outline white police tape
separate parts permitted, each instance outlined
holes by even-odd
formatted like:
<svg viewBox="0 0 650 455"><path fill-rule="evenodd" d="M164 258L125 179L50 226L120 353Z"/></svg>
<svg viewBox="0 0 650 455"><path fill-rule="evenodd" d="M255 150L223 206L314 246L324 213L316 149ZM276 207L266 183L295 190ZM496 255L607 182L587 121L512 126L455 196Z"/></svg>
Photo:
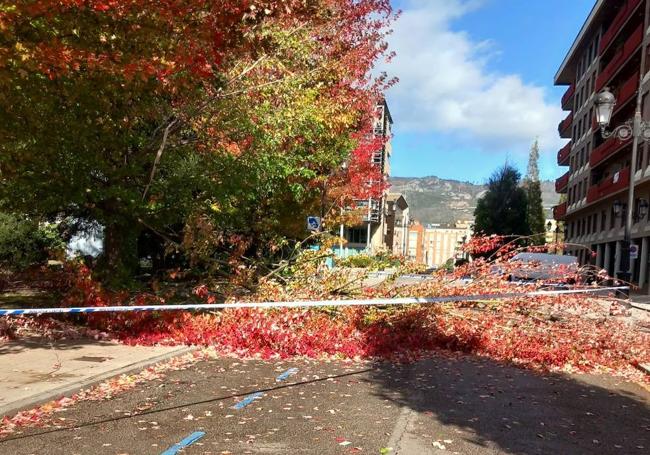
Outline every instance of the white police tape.
<svg viewBox="0 0 650 455"><path fill-rule="evenodd" d="M134 306L77 307L61 308L4 309L0 309L0 316L95 313L106 312L140 312L163 311L202 310L254 308L298 308L344 306L402 305L495 300L526 297L592 293L629 290L628 286L618 287L595 287L576 289L511 293L458 296L391 298L378 299L344 300L299 301L277 302L251 302L204 304L185 304Z"/></svg>

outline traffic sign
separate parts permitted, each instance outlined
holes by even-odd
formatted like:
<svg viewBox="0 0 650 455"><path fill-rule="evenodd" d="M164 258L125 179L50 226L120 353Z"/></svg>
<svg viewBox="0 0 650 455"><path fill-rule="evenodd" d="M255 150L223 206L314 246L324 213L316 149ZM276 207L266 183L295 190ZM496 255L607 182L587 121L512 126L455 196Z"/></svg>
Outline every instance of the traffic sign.
<svg viewBox="0 0 650 455"><path fill-rule="evenodd" d="M635 244L631 244L630 247L630 259L638 259L639 251L639 246Z"/></svg>
<svg viewBox="0 0 650 455"><path fill-rule="evenodd" d="M308 230L313 232L317 232L321 231L321 219L320 217L312 216L308 216L307 219L307 228Z"/></svg>

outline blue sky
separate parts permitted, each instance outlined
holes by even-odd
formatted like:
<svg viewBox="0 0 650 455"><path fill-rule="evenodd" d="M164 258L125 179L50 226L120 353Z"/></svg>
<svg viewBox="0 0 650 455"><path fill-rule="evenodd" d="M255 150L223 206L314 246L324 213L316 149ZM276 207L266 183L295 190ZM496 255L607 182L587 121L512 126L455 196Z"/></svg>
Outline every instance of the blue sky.
<svg viewBox="0 0 650 455"><path fill-rule="evenodd" d="M553 86L553 76L596 0L394 0L394 7L404 10L388 43L397 53L396 59L383 69L401 80L388 94L389 105L395 121L393 145L392 172L394 176L436 176L483 183L493 170L507 161L525 172L529 144L538 136L541 148L540 169L542 178L553 179L565 171L556 165L556 152L565 143L557 136L557 124L567 113L561 111L559 101L566 88Z"/></svg>

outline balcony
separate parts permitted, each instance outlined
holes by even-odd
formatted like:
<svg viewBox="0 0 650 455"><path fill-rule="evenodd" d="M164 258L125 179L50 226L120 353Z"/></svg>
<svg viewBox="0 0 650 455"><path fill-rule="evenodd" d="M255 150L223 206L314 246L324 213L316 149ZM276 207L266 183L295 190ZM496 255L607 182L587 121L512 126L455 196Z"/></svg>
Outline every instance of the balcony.
<svg viewBox="0 0 650 455"><path fill-rule="evenodd" d="M569 172L566 172L564 175L557 179L555 183L555 187L556 193L565 193L568 185L569 177Z"/></svg>
<svg viewBox="0 0 650 455"><path fill-rule="evenodd" d="M571 110L571 103L573 99L573 97L575 93L575 85L571 84L563 96L562 99L561 104L562 102L562 108L565 110Z"/></svg>
<svg viewBox="0 0 650 455"><path fill-rule="evenodd" d="M384 160L384 152L385 151L381 150L377 151L372 154L372 159L371 161L373 165L383 166Z"/></svg>
<svg viewBox="0 0 650 455"><path fill-rule="evenodd" d="M590 166L592 169L603 162L608 158L612 156L624 147L626 143L619 141L616 137L611 137L596 148L592 152L589 159Z"/></svg>
<svg viewBox="0 0 650 455"><path fill-rule="evenodd" d="M565 202L553 207L553 218L558 221L564 220L566 216L567 208L567 202Z"/></svg>
<svg viewBox="0 0 650 455"><path fill-rule="evenodd" d="M612 59L600 73L596 81L596 85L595 90L598 91L608 84L626 61L637 51L643 40L643 27L641 24L630 36L622 47L618 50Z"/></svg>
<svg viewBox="0 0 650 455"><path fill-rule="evenodd" d="M570 113L558 126L558 128L559 134L561 138L571 138L571 128L573 121L573 113Z"/></svg>
<svg viewBox="0 0 650 455"><path fill-rule="evenodd" d="M622 107L636 95L639 82L639 73L637 72L630 77L620 88L616 97L617 98L616 109L614 113L618 112Z"/></svg>
<svg viewBox="0 0 650 455"><path fill-rule="evenodd" d="M355 206L359 209L363 210L364 215L363 217L363 221L366 222L376 223L380 222L380 218L381 210L380 201L376 199L372 199L369 201L367 200L357 201ZM370 202L370 209L368 209L368 203Z"/></svg>
<svg viewBox="0 0 650 455"><path fill-rule="evenodd" d="M557 158L557 162L559 166L564 166L569 165L569 158L571 150L572 144L572 142L568 142L563 148L558 151Z"/></svg>
<svg viewBox="0 0 650 455"><path fill-rule="evenodd" d="M629 167L616 172L613 176L606 179L599 184L589 188L587 195L587 202L592 203L609 196L617 193L628 188L630 176L630 169Z"/></svg>
<svg viewBox="0 0 650 455"><path fill-rule="evenodd" d="M641 0L626 0L623 5L607 30L603 35L600 42L599 51L599 56L605 51L618 35L621 30L629 18L641 2Z"/></svg>

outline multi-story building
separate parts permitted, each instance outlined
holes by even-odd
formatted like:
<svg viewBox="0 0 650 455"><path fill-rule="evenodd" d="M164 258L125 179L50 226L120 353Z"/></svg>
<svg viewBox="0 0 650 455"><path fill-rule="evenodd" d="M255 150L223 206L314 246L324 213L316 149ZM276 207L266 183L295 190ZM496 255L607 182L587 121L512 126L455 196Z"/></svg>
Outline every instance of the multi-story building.
<svg viewBox="0 0 650 455"><path fill-rule="evenodd" d="M424 247L425 227L417 221L412 221L409 226L407 245L407 257L419 263L424 263Z"/></svg>
<svg viewBox="0 0 650 455"><path fill-rule="evenodd" d="M358 201L356 205L364 212L363 225L344 229L348 248L354 250L364 250L372 253L382 250L392 250L394 226L389 226L388 220L394 207L388 205L388 190L380 198ZM379 167L383 178L387 179L390 173L390 159L392 152L391 142L393 121L387 103L383 99L377 106L377 114L373 130L373 136L384 139L384 146L371 157L373 165ZM397 219L394 215L391 220L395 221Z"/></svg>
<svg viewBox="0 0 650 455"><path fill-rule="evenodd" d="M554 218L565 222L566 253L578 255L582 263L590 263L607 269L611 276L619 271L629 182L632 177L635 183L634 223L632 227L632 242L640 248L639 256L631 262L632 281L642 287L647 286L649 279L650 221L639 207L647 206L647 201L650 197L650 164L647 145L640 145L637 162L631 163L631 141L621 141L615 138L604 139L596 123L594 101L597 93L605 87L615 94L617 101L611 123L611 129L627 121L634 116L637 92L641 90L643 102L642 111L644 120L650 119L648 64L641 69L641 56L648 48L648 23L645 0L598 0L587 18L555 76L555 84L568 86L562 100L562 107L569 113L559 125L559 136L571 140L558 152L557 159L559 166L568 166L568 170L556 182L556 191L567 195L566 202L554 207Z"/></svg>
<svg viewBox="0 0 650 455"><path fill-rule="evenodd" d="M389 193L386 197L386 229L385 244L395 255L406 256L408 251L407 244L407 238L409 222L409 209L407 201L402 194L396 193Z"/></svg>
<svg viewBox="0 0 650 455"><path fill-rule="evenodd" d="M456 223L455 225L447 226L427 226L424 233L424 247L423 262L429 266L441 267L450 259L459 259L462 255L461 249L462 245L470 239L471 235L470 223Z"/></svg>

